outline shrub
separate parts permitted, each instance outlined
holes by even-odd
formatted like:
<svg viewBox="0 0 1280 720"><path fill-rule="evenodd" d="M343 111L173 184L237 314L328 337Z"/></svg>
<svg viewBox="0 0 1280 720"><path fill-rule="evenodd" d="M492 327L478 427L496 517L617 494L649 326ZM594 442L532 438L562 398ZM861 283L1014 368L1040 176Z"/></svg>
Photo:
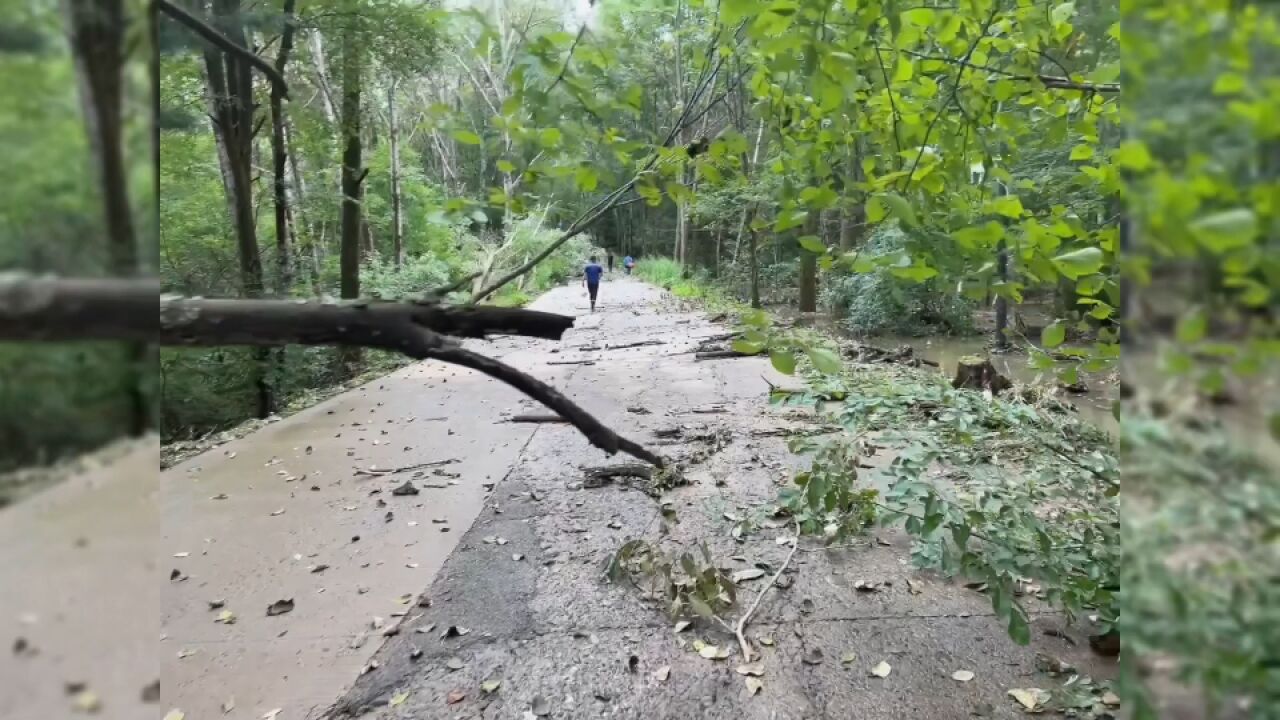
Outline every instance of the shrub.
<svg viewBox="0 0 1280 720"><path fill-rule="evenodd" d="M974 332L973 314L975 307L973 301L948 291L943 285L932 280L920 283L896 277L885 267L869 273L829 276L822 291L822 304L837 317L842 317L847 328L854 333L864 335L884 335L969 334ZM876 255L893 252L904 247L906 237L896 228L882 228L873 235L864 251Z"/></svg>

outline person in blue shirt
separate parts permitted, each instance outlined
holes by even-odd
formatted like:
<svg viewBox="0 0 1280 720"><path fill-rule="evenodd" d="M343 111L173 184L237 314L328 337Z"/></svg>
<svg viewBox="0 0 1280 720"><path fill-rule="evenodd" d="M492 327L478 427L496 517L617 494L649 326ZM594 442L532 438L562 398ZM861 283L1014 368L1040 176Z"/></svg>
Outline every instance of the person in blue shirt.
<svg viewBox="0 0 1280 720"><path fill-rule="evenodd" d="M597 257L593 255L584 269L583 278L584 284L588 291L590 302L591 311L594 312L598 293L600 280L604 270L597 262Z"/></svg>
<svg viewBox="0 0 1280 720"><path fill-rule="evenodd" d="M634 259L629 255L624 258L623 263L626 275L631 275L634 264Z"/></svg>

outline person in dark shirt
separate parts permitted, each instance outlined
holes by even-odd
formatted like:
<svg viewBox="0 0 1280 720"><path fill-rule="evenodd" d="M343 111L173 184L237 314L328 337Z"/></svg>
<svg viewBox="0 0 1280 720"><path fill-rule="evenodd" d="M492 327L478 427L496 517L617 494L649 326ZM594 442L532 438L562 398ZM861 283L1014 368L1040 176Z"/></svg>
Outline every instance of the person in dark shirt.
<svg viewBox="0 0 1280 720"><path fill-rule="evenodd" d="M612 273L614 269L614 255L610 251L607 255L607 269L609 273Z"/></svg>
<svg viewBox="0 0 1280 720"><path fill-rule="evenodd" d="M589 263L585 266L583 276L584 284L588 291L590 302L591 311L594 312L598 293L600 280L604 270L598 263L596 256L591 256Z"/></svg>

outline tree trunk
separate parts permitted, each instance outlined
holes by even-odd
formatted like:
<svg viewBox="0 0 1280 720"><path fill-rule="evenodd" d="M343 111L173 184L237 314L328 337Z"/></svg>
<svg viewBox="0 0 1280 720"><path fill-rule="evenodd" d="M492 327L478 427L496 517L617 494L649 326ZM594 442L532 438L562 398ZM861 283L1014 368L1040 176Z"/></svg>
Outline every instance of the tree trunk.
<svg viewBox="0 0 1280 720"><path fill-rule="evenodd" d="M998 294L995 300L995 328L994 347L1003 351L1009 347L1008 331L1008 309L1007 298L1002 294ZM1007 282L1008 276L1008 253L1003 237L997 248L997 274L1002 283Z"/></svg>
<svg viewBox="0 0 1280 720"><path fill-rule="evenodd" d="M133 276L139 273L139 252L129 193L123 129L124 69L129 18L124 0L64 0L63 4L84 120L102 204L110 273L120 276ZM122 382L125 396L124 401L130 434L141 435L154 424L154 411L143 388L143 365L150 354L148 345L137 343L124 346Z"/></svg>
<svg viewBox="0 0 1280 720"><path fill-rule="evenodd" d="M388 115L390 154L390 188L392 204L392 244L395 267L399 269L404 263L403 232L402 199L400 182L399 130L395 99L397 84L393 79L388 89Z"/></svg>
<svg viewBox="0 0 1280 720"><path fill-rule="evenodd" d="M347 19L342 35L343 69L342 129L344 141L340 182L342 195L340 253L340 296L345 299L359 298L360 293L360 280L362 209L362 185L363 179L360 111L362 72L359 43L356 31L357 18L353 16ZM341 359L347 373L354 374L361 359L358 349L350 348L343 351Z"/></svg>
<svg viewBox="0 0 1280 720"><path fill-rule="evenodd" d="M745 222L749 238L748 255L750 278L750 300L752 308L758 309L762 307L760 298L759 283L759 273L757 251L757 230L752 227L757 210L754 203L749 210Z"/></svg>
<svg viewBox="0 0 1280 720"><path fill-rule="evenodd" d="M264 290L263 272L257 236L252 183L255 124L255 110L251 66L240 58L208 48L204 54L212 122L219 153L225 192L236 237L240 268L241 294L249 298L262 297ZM224 36L241 47L247 46L239 0L214 0L214 24ZM267 377L268 350L261 349L254 352L253 382L257 396L257 416L264 419L274 411L274 400Z"/></svg>
<svg viewBox="0 0 1280 720"><path fill-rule="evenodd" d="M809 313L816 312L817 286L817 255L802 248L800 258L799 281L799 310L803 313ZM815 235L819 225L820 214L816 212L810 212L804 226L805 235Z"/></svg>
<svg viewBox="0 0 1280 720"><path fill-rule="evenodd" d="M286 143L282 87L273 84L270 99L272 122L271 146L273 161L273 178L276 243L277 279L276 295L286 297L291 292L293 284L293 242L291 236L290 218L286 178L288 167L288 151ZM277 70L283 75L292 49L295 29L294 14L297 0L284 0L284 23L276 65Z"/></svg>

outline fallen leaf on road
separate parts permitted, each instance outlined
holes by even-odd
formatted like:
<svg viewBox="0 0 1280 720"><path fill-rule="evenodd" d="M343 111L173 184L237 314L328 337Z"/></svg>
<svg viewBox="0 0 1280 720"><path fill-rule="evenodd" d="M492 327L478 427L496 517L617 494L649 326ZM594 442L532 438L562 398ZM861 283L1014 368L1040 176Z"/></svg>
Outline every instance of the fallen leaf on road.
<svg viewBox="0 0 1280 720"><path fill-rule="evenodd" d="M181 649L177 654L178 659L184 659L193 655L196 654L197 650L191 649Z"/></svg>
<svg viewBox="0 0 1280 720"><path fill-rule="evenodd" d="M330 568L330 566L326 564L320 564L311 568L310 571L312 573L320 573Z"/></svg>
<svg viewBox="0 0 1280 720"><path fill-rule="evenodd" d="M891 673L892 669L891 665L884 661L881 661L870 670L871 674L877 677L886 678Z"/></svg>
<svg viewBox="0 0 1280 720"><path fill-rule="evenodd" d="M184 558L189 557L190 553L188 552L178 552L173 555L173 557L178 558Z"/></svg>
<svg viewBox="0 0 1280 720"><path fill-rule="evenodd" d="M391 697L388 702L388 706L393 707L399 706L407 700L409 696L409 692L401 692Z"/></svg>
<svg viewBox="0 0 1280 720"><path fill-rule="evenodd" d="M763 688L763 681L754 677L745 677L745 684L749 695L753 696L759 693Z"/></svg>
<svg viewBox="0 0 1280 720"><path fill-rule="evenodd" d="M434 524L447 524L448 521L447 518L434 518L430 521Z"/></svg>
<svg viewBox="0 0 1280 720"><path fill-rule="evenodd" d="M223 599L216 599L208 601L208 606L210 610L216 610L225 607L226 601Z"/></svg>
<svg viewBox="0 0 1280 720"><path fill-rule="evenodd" d="M964 670L957 670L951 675L952 679L961 682L968 682L974 679L975 675L972 671Z"/></svg>
<svg viewBox="0 0 1280 720"><path fill-rule="evenodd" d="M802 663L809 665L821 665L824 659L822 651L817 648L813 648L806 653L802 658Z"/></svg>
<svg viewBox="0 0 1280 720"><path fill-rule="evenodd" d="M909 578L905 580L906 582L908 590L911 594L919 595L922 591L918 583Z"/></svg>
<svg viewBox="0 0 1280 720"><path fill-rule="evenodd" d="M525 556L522 554L520 554L516 553L518 554L513 554L512 557L513 561L517 561L518 562L524 560Z"/></svg>
<svg viewBox="0 0 1280 720"><path fill-rule="evenodd" d="M728 658L728 650L712 645L703 645L698 651L700 656L706 659L715 660L720 660Z"/></svg>
<svg viewBox="0 0 1280 720"><path fill-rule="evenodd" d="M547 700L540 695L533 697L531 708L534 715L538 717L544 717L550 714L550 706Z"/></svg>
<svg viewBox="0 0 1280 720"><path fill-rule="evenodd" d="M664 682L668 679L671 670L670 666L663 666L654 671L653 676L660 682Z"/></svg>
<svg viewBox="0 0 1280 720"><path fill-rule="evenodd" d="M845 652L841 658L841 664L853 664L856 660L856 654L853 652Z"/></svg>
<svg viewBox="0 0 1280 720"><path fill-rule="evenodd" d="M412 483L412 481L406 481L405 483L393 489L390 493L394 496L411 496L419 494L419 490Z"/></svg>
<svg viewBox="0 0 1280 720"><path fill-rule="evenodd" d="M807 614L813 613L815 609L815 604L813 600L808 598L803 598L800 609L802 613Z"/></svg>
<svg viewBox="0 0 1280 720"><path fill-rule="evenodd" d="M410 562L412 563L406 563L406 567L409 569L416 569L420 566L419 565L418 563L414 563Z"/></svg>
<svg viewBox="0 0 1280 720"><path fill-rule="evenodd" d="M764 646L773 646L775 642L774 638L770 636L757 636L757 640Z"/></svg>
<svg viewBox="0 0 1280 720"><path fill-rule="evenodd" d="M270 513L271 516L279 516L284 514L286 509L282 508L281 508Z"/></svg>
<svg viewBox="0 0 1280 720"><path fill-rule="evenodd" d="M498 538L495 536L486 536L482 538L482 542L486 544L493 544L497 542Z"/></svg>
<svg viewBox="0 0 1280 720"><path fill-rule="evenodd" d="M211 500L225 500L230 497L225 493L220 493L211 497Z"/></svg>
<svg viewBox="0 0 1280 720"><path fill-rule="evenodd" d="M749 663L737 667L736 672L741 675L758 677L764 675L764 669L762 663Z"/></svg>
<svg viewBox="0 0 1280 720"><path fill-rule="evenodd" d="M501 679L492 679L485 681L481 685L481 690L487 694L490 694L498 690L502 683Z"/></svg>
<svg viewBox="0 0 1280 720"><path fill-rule="evenodd" d="M379 616L374 616L371 620L371 628L374 630L379 630L383 628L385 624L385 619Z"/></svg>
<svg viewBox="0 0 1280 720"><path fill-rule="evenodd" d="M1034 710L1048 699L1050 693L1038 688L1027 688L1025 689L1010 689L1007 694L1012 697L1027 710Z"/></svg>
<svg viewBox="0 0 1280 720"><path fill-rule="evenodd" d="M735 572L732 576L732 580L736 584L761 578L765 575L765 571L758 568L751 568Z"/></svg>
<svg viewBox="0 0 1280 720"><path fill-rule="evenodd" d="M1101 700L1105 705L1112 706L1119 706L1121 703L1121 698L1114 692L1109 690L1102 696Z"/></svg>
<svg viewBox="0 0 1280 720"><path fill-rule="evenodd" d="M502 537L498 537L496 542L499 546L508 544L508 540Z"/></svg>
<svg viewBox="0 0 1280 720"><path fill-rule="evenodd" d="M268 606L266 613L268 617L282 615L291 612L295 606L293 599L283 599L275 602Z"/></svg>
<svg viewBox="0 0 1280 720"><path fill-rule="evenodd" d="M855 582L854 589L860 592L878 592L881 588L881 584L875 581L859 580Z"/></svg>
<svg viewBox="0 0 1280 720"><path fill-rule="evenodd" d="M283 708L275 708L262 715L262 720L275 720L279 714L283 712Z"/></svg>
<svg viewBox="0 0 1280 720"><path fill-rule="evenodd" d="M451 671L455 671L463 669L465 667L465 663L458 657L452 657L447 660L446 665Z"/></svg>
<svg viewBox="0 0 1280 720"><path fill-rule="evenodd" d="M88 690L84 690L76 694L71 705L75 711L83 713L96 713L100 711L102 706L101 700L96 693Z"/></svg>
<svg viewBox="0 0 1280 720"><path fill-rule="evenodd" d="M691 622L682 620L675 623L674 628L674 632L678 633L682 632L691 626Z"/></svg>
<svg viewBox="0 0 1280 720"><path fill-rule="evenodd" d="M172 709L164 716L164 720L185 720L185 713L178 709Z"/></svg>
<svg viewBox="0 0 1280 720"><path fill-rule="evenodd" d="M463 636L467 634L471 631L469 628L458 626L450 626L442 633L441 638L445 639Z"/></svg>
<svg viewBox="0 0 1280 720"><path fill-rule="evenodd" d="M232 612L228 610L224 610L216 617L215 622L227 625L235 624L236 620L236 615Z"/></svg>

